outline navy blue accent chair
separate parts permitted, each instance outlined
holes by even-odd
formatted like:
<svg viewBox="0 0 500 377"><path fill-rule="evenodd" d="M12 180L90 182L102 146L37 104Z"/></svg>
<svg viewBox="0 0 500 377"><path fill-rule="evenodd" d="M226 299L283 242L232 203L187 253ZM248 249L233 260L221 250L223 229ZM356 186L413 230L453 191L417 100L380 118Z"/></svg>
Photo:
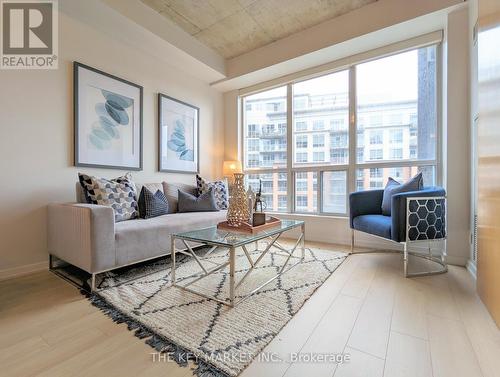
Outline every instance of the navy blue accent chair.
<svg viewBox="0 0 500 377"><path fill-rule="evenodd" d="M403 245L404 276L409 277L437 274L447 272L446 257L446 244L444 243L439 257L435 256L431 249L431 241L446 241L446 193L444 189L439 187L428 187L420 190L394 194L391 199L391 216L382 215L383 189L355 192L350 194L349 198L350 206L350 212L349 216L351 231L351 252L354 252L354 230L380 237ZM441 268L417 272L409 272L409 255L426 259L437 263ZM409 251L409 244L428 241L428 255L417 252Z"/></svg>
<svg viewBox="0 0 500 377"><path fill-rule="evenodd" d="M391 216L382 215L382 208L381 208L384 189L371 190L355 192L350 194L349 198L350 206L350 215L349 217L351 229L374 235L400 243L407 242L406 238L407 210L407 198L416 197L445 197L446 193L444 189L440 187L427 187L420 190L401 193L392 196L391 205Z"/></svg>

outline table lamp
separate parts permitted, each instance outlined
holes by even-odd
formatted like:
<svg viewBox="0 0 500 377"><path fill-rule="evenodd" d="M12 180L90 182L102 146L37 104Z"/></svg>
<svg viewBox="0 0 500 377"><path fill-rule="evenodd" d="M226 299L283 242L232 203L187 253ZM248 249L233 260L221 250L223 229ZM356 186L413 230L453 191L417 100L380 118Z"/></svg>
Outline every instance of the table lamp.
<svg viewBox="0 0 500 377"><path fill-rule="evenodd" d="M242 165L240 161L236 160L227 160L229 161L224 161L223 166L223 176L227 178L230 183L234 183L234 174L237 173L242 173Z"/></svg>

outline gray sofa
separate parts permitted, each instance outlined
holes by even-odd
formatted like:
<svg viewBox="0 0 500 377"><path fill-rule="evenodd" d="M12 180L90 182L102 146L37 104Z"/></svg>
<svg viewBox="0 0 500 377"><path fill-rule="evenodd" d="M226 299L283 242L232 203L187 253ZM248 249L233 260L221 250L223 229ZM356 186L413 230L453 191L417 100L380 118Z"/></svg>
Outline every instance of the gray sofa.
<svg viewBox="0 0 500 377"><path fill-rule="evenodd" d="M184 231L213 226L226 219L226 211L177 213L177 193L179 188L184 191L195 192L195 186L180 184L161 183L146 184L149 188L162 190L169 201L169 214L149 219L136 219L115 223L113 209L105 206L86 204L80 185L76 185L77 202L52 204L48 205L48 250L52 267L52 256L59 258L91 274L93 284L96 274L161 256L170 254L171 248L171 234ZM143 185L137 185L138 193Z"/></svg>

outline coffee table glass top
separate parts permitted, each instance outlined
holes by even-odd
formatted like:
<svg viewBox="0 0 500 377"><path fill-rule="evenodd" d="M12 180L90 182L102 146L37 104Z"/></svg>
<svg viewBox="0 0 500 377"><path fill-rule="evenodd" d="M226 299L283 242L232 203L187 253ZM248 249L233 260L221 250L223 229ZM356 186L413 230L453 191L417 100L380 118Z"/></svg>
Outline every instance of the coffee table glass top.
<svg viewBox="0 0 500 377"><path fill-rule="evenodd" d="M254 234L245 233L234 231L229 231L225 229L219 229L215 226L207 228L185 232L175 233L174 236L181 239L228 247L237 247L271 236L276 235L302 225L305 221L293 220L281 220L281 224Z"/></svg>

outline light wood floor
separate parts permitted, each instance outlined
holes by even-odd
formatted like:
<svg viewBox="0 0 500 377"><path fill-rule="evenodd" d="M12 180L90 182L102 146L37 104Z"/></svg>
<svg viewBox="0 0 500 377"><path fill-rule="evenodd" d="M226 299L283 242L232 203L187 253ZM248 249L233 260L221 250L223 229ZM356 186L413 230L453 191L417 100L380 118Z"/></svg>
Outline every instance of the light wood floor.
<svg viewBox="0 0 500 377"><path fill-rule="evenodd" d="M255 361L242 373L242 377L286 376L328 377L365 376L418 376L451 377L500 376L500 332L476 295L473 281L465 269L451 266L448 274L431 277L407 279L402 277L401 256L394 254L361 254L350 256L319 289L265 350L279 355L285 362L268 363ZM171 362L152 362L152 349L130 333L124 324L117 325L87 302L76 289L47 271L0 283L0 376L158 376L181 377L192 375L188 368L182 368ZM351 362L339 365L331 363L289 363L290 354L343 353L350 354Z"/></svg>

